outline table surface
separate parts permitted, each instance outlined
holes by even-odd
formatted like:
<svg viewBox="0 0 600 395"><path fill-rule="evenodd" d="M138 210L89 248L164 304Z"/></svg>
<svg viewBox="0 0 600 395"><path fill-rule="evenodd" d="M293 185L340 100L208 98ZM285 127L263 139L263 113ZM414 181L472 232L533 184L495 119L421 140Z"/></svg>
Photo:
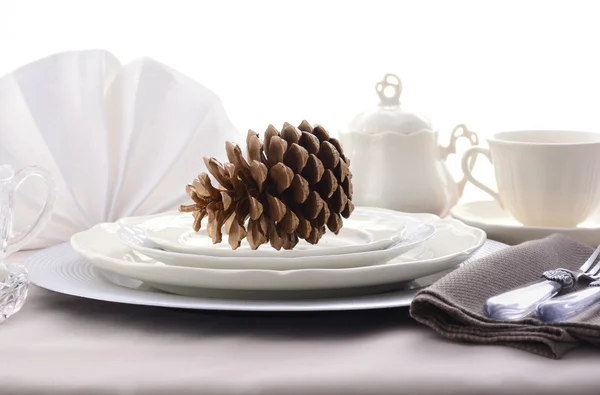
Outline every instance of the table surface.
<svg viewBox="0 0 600 395"><path fill-rule="evenodd" d="M578 394L598 394L598 367L600 363L600 349L575 350L561 360L551 360L511 348L453 343L411 320L406 308L359 312L271 314L257 313L249 314L178 310L117 304L83 299L51 292L33 286L23 310L0 326L0 394L120 394L278 394L344 394L507 394L511 393ZM22 259L27 253L12 255L12 260Z"/></svg>

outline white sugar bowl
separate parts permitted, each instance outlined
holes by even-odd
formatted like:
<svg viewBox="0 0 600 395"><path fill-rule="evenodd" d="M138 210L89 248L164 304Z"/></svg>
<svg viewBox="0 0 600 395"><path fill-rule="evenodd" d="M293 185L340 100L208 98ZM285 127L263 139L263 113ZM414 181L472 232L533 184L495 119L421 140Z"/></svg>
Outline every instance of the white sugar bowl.
<svg viewBox="0 0 600 395"><path fill-rule="evenodd" d="M447 168L445 161L448 155L456 152L456 141L462 137L468 139L472 145L479 145L478 136L463 125L459 125L453 130L449 145L445 147L438 144L438 132L434 130L429 122L415 114L402 109L399 99L402 89L401 80L393 74L388 74L376 86L376 91L381 101L376 108L358 114L350 123L347 130L340 131L340 138L346 154L351 160L354 190L353 201L356 205L386 208L406 212L426 212L444 216L456 203L462 194L466 181L464 177L458 182L454 180Z"/></svg>

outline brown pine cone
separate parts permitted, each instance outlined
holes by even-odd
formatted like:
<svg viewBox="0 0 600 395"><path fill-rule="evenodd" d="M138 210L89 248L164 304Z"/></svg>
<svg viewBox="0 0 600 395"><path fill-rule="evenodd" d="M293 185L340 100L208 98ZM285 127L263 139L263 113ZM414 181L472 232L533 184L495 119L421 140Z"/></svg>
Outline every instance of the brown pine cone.
<svg viewBox="0 0 600 395"><path fill-rule="evenodd" d="M215 189L208 174L202 173L185 189L195 204L180 207L181 212L192 212L194 219L193 230L199 231L203 217L208 216L208 233L215 244L222 241L222 228L225 224L231 247L236 250L245 236L253 250L268 241L276 249L293 249L301 238L316 245L327 229L337 234L343 226L342 217L348 218L353 212L351 175L347 158L338 140L329 137L328 133L321 125L314 128L304 120L297 128L286 122L281 132L270 124L264 135L264 144L260 140L258 134L250 130L246 139L248 162L244 157L239 146L230 142L225 143L229 162L223 165L213 158L204 157L207 168L220 185Z"/></svg>

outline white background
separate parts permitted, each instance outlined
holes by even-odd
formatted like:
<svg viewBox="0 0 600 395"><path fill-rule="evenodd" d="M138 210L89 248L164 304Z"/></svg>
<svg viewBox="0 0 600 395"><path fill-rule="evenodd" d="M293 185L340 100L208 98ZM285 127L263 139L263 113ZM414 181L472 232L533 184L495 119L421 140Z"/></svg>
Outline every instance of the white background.
<svg viewBox="0 0 600 395"><path fill-rule="evenodd" d="M402 101L409 108L426 112L440 131L441 143L446 143L451 129L456 123L464 123L484 136L494 130L526 128L556 128L600 130L600 3L593 1L373 1L235 1L19 0L0 0L0 76L24 64L59 51L103 48L112 52L124 63L141 56L151 57L184 73L216 91L221 97L234 124L244 130L250 128L260 131L270 123L279 124L286 120L295 123L305 118L334 130L342 128L355 113L378 102L373 87L386 72L393 72L401 76L404 86Z"/></svg>

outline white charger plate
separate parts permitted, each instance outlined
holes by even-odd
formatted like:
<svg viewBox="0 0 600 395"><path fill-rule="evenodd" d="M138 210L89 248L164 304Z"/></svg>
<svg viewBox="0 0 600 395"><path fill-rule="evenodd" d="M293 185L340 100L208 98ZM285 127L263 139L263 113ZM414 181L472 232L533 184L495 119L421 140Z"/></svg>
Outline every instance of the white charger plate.
<svg viewBox="0 0 600 395"><path fill-rule="evenodd" d="M29 272L32 283L38 286L56 292L91 299L118 303L173 308L205 310L278 312L327 311L378 309L409 306L414 296L421 288L430 284L447 272L444 272L414 281L402 289L383 293L350 297L339 297L297 300L241 300L229 298L202 298L170 294L155 289L139 281L100 270L73 250L69 244L65 243L42 251L28 258L24 263ZM488 240L465 264L473 260L507 247L503 244Z"/></svg>
<svg viewBox="0 0 600 395"><path fill-rule="evenodd" d="M402 223L405 229L402 239L384 249L344 254L330 255L288 257L276 255L270 257L226 256L200 255L163 250L154 243L145 237L144 231L134 226L122 227L123 222L117 224L116 235L123 244L132 249L167 265L196 268L241 270L246 269L283 270L348 268L382 264L422 244L432 237L436 231L433 223L440 218L432 214L414 214L402 213ZM86 244L89 240L89 230L75 235L70 240L75 249L79 251L81 243ZM386 215L397 215L397 212L380 209L370 209L374 212L386 213ZM131 219L128 223L132 225L136 219Z"/></svg>
<svg viewBox="0 0 600 395"><path fill-rule="evenodd" d="M344 289L379 286L405 282L454 267L483 245L487 236L483 231L466 225L459 221L447 218L434 220L435 235L423 244L422 247L381 265L364 265L360 267L324 269L273 270L255 269L213 269L168 265L141 254L120 242L116 234L119 229L119 225L112 223L98 224L89 230L73 236L71 243L74 249L92 264L100 269L146 282L171 292L186 294L196 294L195 289L216 289L232 291L306 291ZM380 252L345 255L349 258L358 256L368 257Z"/></svg>
<svg viewBox="0 0 600 395"><path fill-rule="evenodd" d="M400 241L405 233L407 226L407 218L403 213L387 210L357 207L349 218L343 220L343 226L338 235L328 231L315 246L301 239L293 250L276 250L268 244L263 244L256 250L251 249L247 239L242 240L240 247L233 251L226 241L226 234L223 242L215 245L207 233L207 219L203 221L201 230L197 232L192 230L193 217L190 213L170 212L150 216L136 217L122 219L116 222L125 228L136 228L149 240L161 248L168 251L200 255L227 257L247 257L286 258L346 254L384 249Z"/></svg>

